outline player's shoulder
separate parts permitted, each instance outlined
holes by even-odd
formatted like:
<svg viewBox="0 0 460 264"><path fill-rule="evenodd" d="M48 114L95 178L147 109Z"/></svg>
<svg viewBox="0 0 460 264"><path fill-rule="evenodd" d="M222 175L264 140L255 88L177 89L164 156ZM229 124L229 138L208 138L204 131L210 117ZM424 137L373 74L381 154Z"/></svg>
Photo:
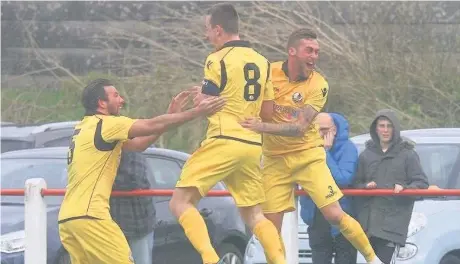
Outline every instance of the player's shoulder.
<svg viewBox="0 0 460 264"><path fill-rule="evenodd" d="M283 65L284 61L274 61L276 62L272 62L271 65L272 70L282 70Z"/></svg>
<svg viewBox="0 0 460 264"><path fill-rule="evenodd" d="M210 53L206 58L206 62L209 61L213 61L220 60L222 58L221 51L215 51L217 52Z"/></svg>
<svg viewBox="0 0 460 264"><path fill-rule="evenodd" d="M265 63L266 63L270 64L269 60L261 53L256 49L252 47L251 46L251 51L252 51L251 55L254 57L255 57L261 61Z"/></svg>
<svg viewBox="0 0 460 264"><path fill-rule="evenodd" d="M115 124L116 123L122 123L126 122L128 123L132 121L133 119L123 115L96 115L95 117L98 119L103 121L103 123Z"/></svg>
<svg viewBox="0 0 460 264"><path fill-rule="evenodd" d="M284 74L283 67L284 61L274 61L276 62L271 62L270 68L271 66L271 73L273 77L277 77L284 78L285 76L285 72Z"/></svg>
<svg viewBox="0 0 460 264"><path fill-rule="evenodd" d="M314 78L316 82L326 84L328 84L328 82L325 76L320 72L316 70L314 70L313 73L313 78Z"/></svg>

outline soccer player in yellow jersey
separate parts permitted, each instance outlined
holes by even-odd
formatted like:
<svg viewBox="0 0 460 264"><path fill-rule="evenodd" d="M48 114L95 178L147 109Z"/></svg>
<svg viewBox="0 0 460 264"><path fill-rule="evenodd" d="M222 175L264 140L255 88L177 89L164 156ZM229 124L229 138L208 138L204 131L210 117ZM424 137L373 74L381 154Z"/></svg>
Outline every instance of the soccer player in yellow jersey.
<svg viewBox="0 0 460 264"><path fill-rule="evenodd" d="M91 82L84 90L82 96L82 103L86 111L85 117L76 126L68 154L68 179L67 190L58 215L60 240L70 256L72 264L102 263L119 264L133 263L127 241L118 225L112 220L109 210L109 201L122 150L142 151L152 144L159 135L171 126L178 125L200 116L213 113L221 108L225 103L222 98L215 97L204 100L197 106L187 111L182 111L180 106L187 97L188 90L183 92L173 99L168 112L176 112L149 119L132 119L118 115L124 101L114 86L107 79L98 79Z"/></svg>
<svg viewBox="0 0 460 264"><path fill-rule="evenodd" d="M322 75L315 70L315 64L318 58L319 48L316 33L307 29L300 29L291 34L288 41L288 60L272 63L272 80L274 88L274 113L271 121L265 123L253 118L249 118L240 124L244 127L263 134L264 138L263 147L263 159L262 166L264 187L267 199L263 205L264 215L275 224L280 232L284 213L295 210L294 187L298 183L307 192L328 221L332 224L337 225L342 233L363 255L369 263L380 263L367 237L359 223L343 211L338 201L343 195L337 186L326 164L326 155L319 129L314 119L324 106L326 102L329 90L328 84Z"/></svg>
<svg viewBox="0 0 460 264"><path fill-rule="evenodd" d="M224 259L220 259L211 243L205 222L195 206L202 197L219 181L223 181L232 195L244 221L253 231L265 249L269 259L275 264L286 264L278 232L273 223L264 217L260 204L265 201L260 168L260 160L262 151L260 134L244 128L239 123L246 118L264 116L273 111L273 89L270 79L270 65L267 59L251 48L248 42L240 40L238 33L238 14L231 4L219 4L212 7L206 19L206 33L209 40L217 49L206 58L204 70L204 81L201 89L203 96L212 95L225 98L226 104L222 110L208 117L209 124L206 137L199 148L186 162L170 203L171 210L178 219L192 245L201 254L204 264L229 263Z"/></svg>

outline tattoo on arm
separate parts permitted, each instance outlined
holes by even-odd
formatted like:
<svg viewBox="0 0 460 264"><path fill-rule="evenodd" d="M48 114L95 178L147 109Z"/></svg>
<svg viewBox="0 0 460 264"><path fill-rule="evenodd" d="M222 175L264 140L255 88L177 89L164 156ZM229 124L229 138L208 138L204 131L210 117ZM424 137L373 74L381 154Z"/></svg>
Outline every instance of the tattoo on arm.
<svg viewBox="0 0 460 264"><path fill-rule="evenodd" d="M299 118L300 122L302 122L304 126L308 128L311 124L317 115L318 113L311 105L307 105L301 110Z"/></svg>
<svg viewBox="0 0 460 264"><path fill-rule="evenodd" d="M292 137L302 137L308 129L318 113L312 106L308 105L303 108L299 110L298 122L294 123L283 123L279 124L267 123L262 123L261 132L276 135Z"/></svg>
<svg viewBox="0 0 460 264"><path fill-rule="evenodd" d="M262 123L262 132L275 135L292 137L296 137L300 136L301 132L300 127L298 124L294 124L284 123L280 124L266 123Z"/></svg>

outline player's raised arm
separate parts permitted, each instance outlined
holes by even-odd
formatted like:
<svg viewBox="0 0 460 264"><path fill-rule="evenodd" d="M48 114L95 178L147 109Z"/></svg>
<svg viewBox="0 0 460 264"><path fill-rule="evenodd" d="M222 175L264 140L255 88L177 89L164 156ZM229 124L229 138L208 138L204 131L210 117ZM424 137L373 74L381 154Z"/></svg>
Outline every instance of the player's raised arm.
<svg viewBox="0 0 460 264"><path fill-rule="evenodd" d="M217 97L211 97L203 100L195 107L189 110L183 112L171 114L166 114L162 115L149 119L140 119L133 123L128 133L129 138L133 138L142 136L146 136L159 133L162 133L171 127L179 125L194 119L200 116L205 116L214 113L219 110L223 107L225 103L224 99Z"/></svg>
<svg viewBox="0 0 460 264"><path fill-rule="evenodd" d="M124 142L123 146L123 150L134 151L143 151L153 144L163 133L158 133L149 136L137 137L128 141ZM167 114L171 114L178 113L182 112L184 108L188 102L189 96L195 96L195 90L196 89L192 88L181 92L172 99L167 110Z"/></svg>

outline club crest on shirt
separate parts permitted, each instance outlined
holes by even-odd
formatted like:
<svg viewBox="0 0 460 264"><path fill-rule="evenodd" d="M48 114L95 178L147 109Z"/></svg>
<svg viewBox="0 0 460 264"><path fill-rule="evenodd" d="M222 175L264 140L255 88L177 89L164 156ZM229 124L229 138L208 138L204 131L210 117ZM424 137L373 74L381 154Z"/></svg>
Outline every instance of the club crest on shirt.
<svg viewBox="0 0 460 264"><path fill-rule="evenodd" d="M297 103L302 101L303 100L303 96L298 92L295 92L292 96L292 98L293 102Z"/></svg>

